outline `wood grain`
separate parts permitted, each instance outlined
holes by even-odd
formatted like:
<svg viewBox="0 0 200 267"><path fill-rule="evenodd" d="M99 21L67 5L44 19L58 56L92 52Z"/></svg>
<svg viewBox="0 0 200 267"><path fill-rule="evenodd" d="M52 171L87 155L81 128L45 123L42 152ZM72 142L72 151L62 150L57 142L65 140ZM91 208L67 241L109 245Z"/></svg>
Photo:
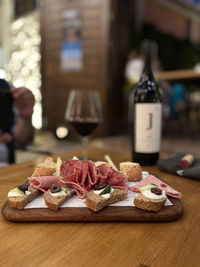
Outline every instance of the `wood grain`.
<svg viewBox="0 0 200 267"><path fill-rule="evenodd" d="M160 72L156 75L156 79L161 80L176 81L199 80L200 76L200 72L193 69L190 69L186 70L180 70L166 71Z"/></svg>
<svg viewBox="0 0 200 267"><path fill-rule="evenodd" d="M159 223L155 222L150 223L140 222L94 222L58 222L54 223L38 222L9 222L0 215L0 233L1 237L0 248L0 266L10 267L15 266L25 267L34 266L122 266L138 267L140 266L159 267L173 267L171 266L181 267L185 266L198 267L200 260L200 245L199 241L200 231L199 223L200 219L200 187L198 181L182 178L161 172L155 167L146 167L142 169L155 173L170 185L179 191L181 191L183 196L182 201L184 208L184 215L177 221ZM7 198L7 193L11 188L25 180L32 172L35 162L30 162L14 165L0 169L0 202L1 208ZM130 160L130 155L125 152L118 153L94 148L89 148L88 153L90 158L97 160L103 160L103 154L109 154L117 165L122 161ZM81 150L69 151L61 155L63 160L68 159L75 155L80 156Z"/></svg>

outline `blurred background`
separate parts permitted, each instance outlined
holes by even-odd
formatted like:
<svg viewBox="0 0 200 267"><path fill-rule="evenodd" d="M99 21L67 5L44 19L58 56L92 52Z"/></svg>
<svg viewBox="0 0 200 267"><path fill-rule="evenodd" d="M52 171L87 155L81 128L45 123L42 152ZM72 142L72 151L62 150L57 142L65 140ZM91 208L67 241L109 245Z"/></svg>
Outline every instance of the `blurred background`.
<svg viewBox="0 0 200 267"><path fill-rule="evenodd" d="M101 96L104 121L92 134L90 143L95 146L118 150L131 151L131 146L128 131L128 96L130 91L138 81L143 67L144 57L142 53L142 44L145 39L152 40L154 51L152 65L155 77L163 91L163 135L161 149L161 156L164 157L177 152L189 152L199 156L200 105L200 1L190 0L128 0L124 1L116 0L40 0L0 0L0 78L4 78L13 83L15 87L25 86L33 92L36 101L32 118L32 123L35 129L35 137L33 143L16 151L16 161L19 162L35 158L42 154L46 155L66 151L80 146L79 137L75 131L66 125L65 118L66 105L70 89L74 88L98 90ZM68 40L74 41L78 52L73 55L68 53ZM71 30L72 24L75 31Z"/></svg>

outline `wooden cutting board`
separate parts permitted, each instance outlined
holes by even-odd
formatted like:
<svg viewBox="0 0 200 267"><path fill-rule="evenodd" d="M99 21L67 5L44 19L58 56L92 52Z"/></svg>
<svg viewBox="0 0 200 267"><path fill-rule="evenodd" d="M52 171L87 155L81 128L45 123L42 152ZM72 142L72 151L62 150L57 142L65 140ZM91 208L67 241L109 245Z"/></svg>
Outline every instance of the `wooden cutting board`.
<svg viewBox="0 0 200 267"><path fill-rule="evenodd" d="M180 200L169 197L169 200L174 204L171 206L166 206L158 212L149 212L138 209L135 207L121 207L111 206L107 207L100 211L95 213L87 208L62 208L58 211L54 211L46 208L30 209L26 209L21 211L16 209L10 208L8 202L5 202L2 208L2 214L7 220L12 221L35 221L39 222L46 221L44 222L60 221L64 221L68 222L75 221L129 221L154 222L163 222L176 220L181 217L183 212L183 208L182 204Z"/></svg>

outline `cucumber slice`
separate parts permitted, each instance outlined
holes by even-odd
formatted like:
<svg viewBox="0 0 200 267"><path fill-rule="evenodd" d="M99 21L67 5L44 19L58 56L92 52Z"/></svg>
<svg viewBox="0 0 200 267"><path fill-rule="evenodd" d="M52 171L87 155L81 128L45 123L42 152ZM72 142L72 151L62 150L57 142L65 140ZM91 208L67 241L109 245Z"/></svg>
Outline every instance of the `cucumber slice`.
<svg viewBox="0 0 200 267"><path fill-rule="evenodd" d="M100 195L102 195L107 194L111 192L111 186L109 185L107 186L101 191Z"/></svg>
<svg viewBox="0 0 200 267"><path fill-rule="evenodd" d="M150 184L146 185L140 188L139 190L141 191L150 190L152 188L158 188L158 186L154 184Z"/></svg>
<svg viewBox="0 0 200 267"><path fill-rule="evenodd" d="M67 194L68 190L66 187L62 186L61 185L61 189Z"/></svg>
<svg viewBox="0 0 200 267"><path fill-rule="evenodd" d="M15 192L23 196L24 194L25 196L25 192L19 189L18 186L17 187L11 190L11 192Z"/></svg>

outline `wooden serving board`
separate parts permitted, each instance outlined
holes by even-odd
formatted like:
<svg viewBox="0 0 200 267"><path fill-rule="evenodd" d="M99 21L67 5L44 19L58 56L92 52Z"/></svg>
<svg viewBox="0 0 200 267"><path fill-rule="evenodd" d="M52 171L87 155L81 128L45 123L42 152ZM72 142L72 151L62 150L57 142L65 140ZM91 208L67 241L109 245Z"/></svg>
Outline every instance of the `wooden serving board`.
<svg viewBox="0 0 200 267"><path fill-rule="evenodd" d="M35 221L39 222L46 221L44 222L59 221L64 221L68 222L75 221L129 221L154 222L161 222L177 220L179 218L180 218L183 212L183 208L182 204L180 200L169 197L169 200L174 204L170 206L166 206L158 212L149 212L132 207L128 207L120 206L121 207L113 206L109 206L100 211L95 213L87 208L79 208L81 207L73 208L62 208L58 211L54 211L47 208L27 209L21 211L16 209L10 208L8 202L6 201L2 208L2 214L7 220L12 221Z"/></svg>

